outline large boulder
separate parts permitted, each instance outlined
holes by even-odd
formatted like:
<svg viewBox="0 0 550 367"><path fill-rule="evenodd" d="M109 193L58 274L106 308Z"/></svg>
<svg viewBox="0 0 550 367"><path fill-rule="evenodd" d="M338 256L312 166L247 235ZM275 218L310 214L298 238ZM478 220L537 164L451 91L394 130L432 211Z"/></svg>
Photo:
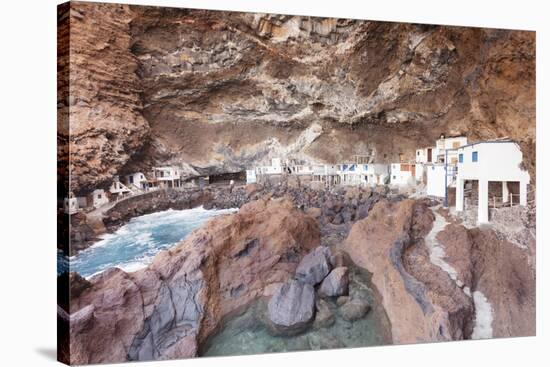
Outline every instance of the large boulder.
<svg viewBox="0 0 550 367"><path fill-rule="evenodd" d="M313 318L315 311L315 294L313 286L295 279L291 279L279 287L275 292L269 302L268 307L268 316L276 331L288 334L294 334L304 330Z"/></svg>
<svg viewBox="0 0 550 367"><path fill-rule="evenodd" d="M331 269L330 261L331 253L329 248L325 246L319 246L305 256L299 264L296 270L296 278L303 282L314 286L321 282L328 274Z"/></svg>
<svg viewBox="0 0 550 367"><path fill-rule="evenodd" d="M349 282L348 269L347 267L339 267L332 270L327 277L323 280L319 289L320 293L325 296L334 297L345 295L348 293Z"/></svg>

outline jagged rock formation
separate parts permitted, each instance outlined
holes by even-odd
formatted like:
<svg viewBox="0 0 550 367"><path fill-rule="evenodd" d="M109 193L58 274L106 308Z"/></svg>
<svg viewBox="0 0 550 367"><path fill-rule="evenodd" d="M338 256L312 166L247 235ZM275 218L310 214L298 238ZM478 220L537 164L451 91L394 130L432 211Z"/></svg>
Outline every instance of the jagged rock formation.
<svg viewBox="0 0 550 367"><path fill-rule="evenodd" d="M413 269L405 264L404 254L408 247L413 245L417 239L428 233L433 219L429 210L412 200L406 200L394 203L384 200L376 204L367 218L355 223L343 245L344 250L348 252L353 261L373 273L372 281L382 295L382 302L391 323L393 342L397 344L464 339L469 336L470 322L473 312L473 305L471 301L442 270L431 264L429 258L421 257L415 258L417 267Z"/></svg>
<svg viewBox="0 0 550 367"><path fill-rule="evenodd" d="M127 273L114 267L92 278L70 301L71 363L80 364L191 357L197 355L197 348L218 326L223 317L239 309L292 276L302 256L319 244L319 229L314 220L295 208L290 201L265 199L245 204L238 213L213 219L178 245L158 254L151 265L140 271Z"/></svg>
<svg viewBox="0 0 550 367"><path fill-rule="evenodd" d="M416 146L430 145L441 134L464 133L472 140L508 136L518 140L523 148L525 165L535 179L535 32L406 24L351 20L101 4L88 4L75 2L70 13L61 16L61 22L70 20L71 38L71 98L59 100L61 112L70 108L73 189L82 190L105 181L119 170L145 170L154 164L176 163L188 168L189 174L237 171L276 155L326 162L348 159L355 153L371 155L375 161L386 162L398 159L399 152L411 157Z"/></svg>
<svg viewBox="0 0 550 367"><path fill-rule="evenodd" d="M372 281L381 294L383 305L391 323L393 342L397 344L477 338L525 336L535 334L535 270L528 250L505 240L491 229L467 228L455 221L443 227L436 235L444 261L438 261L437 254L431 253L425 241L431 241L428 235L435 224L434 215L426 201L407 200L394 202L382 200L377 203L366 218L355 223L342 247L357 265L364 267L373 273Z"/></svg>

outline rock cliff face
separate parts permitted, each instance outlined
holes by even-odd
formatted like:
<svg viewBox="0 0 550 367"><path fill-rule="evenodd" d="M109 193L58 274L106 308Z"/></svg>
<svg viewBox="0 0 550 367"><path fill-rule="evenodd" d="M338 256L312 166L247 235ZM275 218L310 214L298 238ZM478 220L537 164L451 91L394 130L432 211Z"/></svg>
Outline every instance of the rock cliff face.
<svg viewBox="0 0 550 367"><path fill-rule="evenodd" d="M397 159L400 153L411 157L416 146L428 146L441 134L465 134L472 140L508 136L520 142L525 154L525 164L534 178L535 142L535 32L422 25L307 17L81 3L72 3L69 15L71 29L71 100L60 101L60 108L70 108L73 186L77 190L104 181L118 170L146 169L153 164L177 163L187 168L189 174L237 171L275 155L327 162L348 159L354 154L370 154L373 160L387 162Z"/></svg>
<svg viewBox="0 0 550 367"><path fill-rule="evenodd" d="M178 245L158 254L148 268L132 273L126 273L116 268L110 269L94 277L72 295L70 306L71 364L81 364L192 357L197 355L198 345L218 327L222 318L244 306L278 284L287 281L293 274L301 258L310 250L319 244L319 229L314 220L297 209L290 201L265 199L252 202L243 206L238 213L213 219Z"/></svg>
<svg viewBox="0 0 550 367"><path fill-rule="evenodd" d="M398 202L383 200L377 203L367 218L359 221L354 224L347 239L341 245L355 263L373 273L372 281L381 294L383 305L391 324L393 342L397 344L496 337L535 336L535 270L528 248L507 241L489 228L478 228L468 229L456 222L440 225L426 202L406 199ZM432 247L433 241L437 241L436 248Z"/></svg>

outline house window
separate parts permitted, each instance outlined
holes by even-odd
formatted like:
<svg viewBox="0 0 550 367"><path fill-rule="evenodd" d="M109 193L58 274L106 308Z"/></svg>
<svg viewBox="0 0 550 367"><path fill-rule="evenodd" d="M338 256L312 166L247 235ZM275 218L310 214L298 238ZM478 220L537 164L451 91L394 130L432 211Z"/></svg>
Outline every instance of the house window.
<svg viewBox="0 0 550 367"><path fill-rule="evenodd" d="M417 151L417 156L420 156L420 151Z"/></svg>
<svg viewBox="0 0 550 367"><path fill-rule="evenodd" d="M101 193L100 195L99 193L97 196L98 199L101 199L102 197Z"/></svg>
<svg viewBox="0 0 550 367"><path fill-rule="evenodd" d="M368 165L364 165L364 170L367 171L368 169Z"/></svg>
<svg viewBox="0 0 550 367"><path fill-rule="evenodd" d="M132 185L134 181L133 179L133 176L129 176L129 181Z"/></svg>
<svg viewBox="0 0 550 367"><path fill-rule="evenodd" d="M396 180L396 176L394 174L393 179L394 180Z"/></svg>
<svg viewBox="0 0 550 367"><path fill-rule="evenodd" d="M478 162L478 153L479 152L476 151L472 152L472 162Z"/></svg>
<svg viewBox="0 0 550 367"><path fill-rule="evenodd" d="M463 155L461 152L459 155L459 163L463 163Z"/></svg>

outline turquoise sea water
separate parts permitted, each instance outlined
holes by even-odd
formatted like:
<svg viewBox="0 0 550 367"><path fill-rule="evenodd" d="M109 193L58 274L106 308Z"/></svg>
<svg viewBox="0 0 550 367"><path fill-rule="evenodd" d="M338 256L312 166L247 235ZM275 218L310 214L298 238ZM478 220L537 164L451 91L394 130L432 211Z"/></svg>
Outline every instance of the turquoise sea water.
<svg viewBox="0 0 550 367"><path fill-rule="evenodd" d="M104 235L101 240L90 247L69 258L70 271L75 271L85 277L89 277L110 267L118 267L126 271L134 271L146 266L159 251L172 246L184 239L194 230L198 228L208 220L216 216L233 212L236 209L214 210L207 210L200 207L194 209L182 210L169 210L141 216L132 219L125 225L121 227L114 233Z"/></svg>
<svg viewBox="0 0 550 367"><path fill-rule="evenodd" d="M327 299L328 306L335 317L335 322L330 326L323 328L310 327L301 334L293 336L276 336L272 334L266 323L267 305L267 299L261 299L254 302L240 313L225 321L219 332L211 337L202 348L200 356L221 356L311 350L361 347L391 344L391 338L390 323L370 282L370 275L362 269L352 266L350 270L350 294L352 298L359 298L366 299L371 306L370 312L363 318L353 321L348 321L342 317L340 308L334 299Z"/></svg>

